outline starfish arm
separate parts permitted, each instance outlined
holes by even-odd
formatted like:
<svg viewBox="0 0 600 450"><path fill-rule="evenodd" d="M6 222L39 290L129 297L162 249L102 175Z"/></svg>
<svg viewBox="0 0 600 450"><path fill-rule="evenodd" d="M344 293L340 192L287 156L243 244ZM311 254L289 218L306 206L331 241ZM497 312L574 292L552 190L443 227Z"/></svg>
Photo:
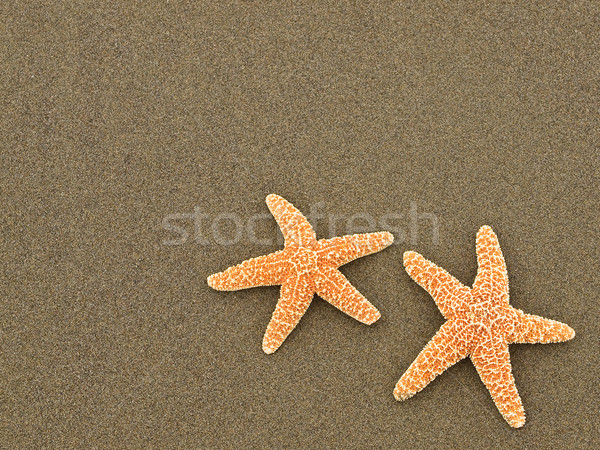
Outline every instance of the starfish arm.
<svg viewBox="0 0 600 450"><path fill-rule="evenodd" d="M379 251L391 245L393 241L393 235L388 232L375 232L377 233L358 234L319 240L315 248L318 255L319 261L337 267L345 264L353 260Z"/></svg>
<svg viewBox="0 0 600 450"><path fill-rule="evenodd" d="M563 342L571 339L575 336L575 332L572 328L565 324L560 322L534 315L528 314L518 311L518 318L513 329L507 337L509 343L552 343Z"/></svg>
<svg viewBox="0 0 600 450"><path fill-rule="evenodd" d="M415 252L404 252L404 265L409 275L432 296L442 314L448 319L454 316L455 312L460 305L471 300L471 291L450 274L430 261L426 260L423 256Z"/></svg>
<svg viewBox="0 0 600 450"><path fill-rule="evenodd" d="M379 319L381 315L377 309L353 286L350 283L343 274L333 267L322 266L320 274L315 279L316 293L325 300L348 315L363 323L370 325Z"/></svg>
<svg viewBox="0 0 600 450"><path fill-rule="evenodd" d="M482 226L477 235L476 247L478 263L478 272L473 287L474 294L484 294L498 304L503 304L507 305L509 302L509 290L507 269L505 262L497 237L490 226Z"/></svg>
<svg viewBox="0 0 600 450"><path fill-rule="evenodd" d="M428 385L429 383L448 368L467 356L467 349L464 341L459 338L461 334L460 325L454 321L448 321L442 326L399 380L394 390L394 397L398 400L403 400L408 399Z"/></svg>
<svg viewBox="0 0 600 450"><path fill-rule="evenodd" d="M524 409L513 378L508 345L499 335L495 335L489 334L487 339L476 348L471 355L472 362L474 364L481 379L489 391L498 409L504 418L512 427L519 428L525 423L525 416Z"/></svg>
<svg viewBox="0 0 600 450"><path fill-rule="evenodd" d="M262 345L264 353L271 354L275 352L295 327L305 313L311 302L314 293L306 278L301 276L297 276L287 279L282 285L280 297L264 336Z"/></svg>
<svg viewBox="0 0 600 450"><path fill-rule="evenodd" d="M285 249L271 254L250 259L245 261L222 272L211 275L207 278L208 285L214 289L224 291L232 291L254 287L281 284L289 268L289 264Z"/></svg>
<svg viewBox="0 0 600 450"><path fill-rule="evenodd" d="M281 197L275 194L271 194L266 197L266 202L268 207L281 229L285 240L285 245L310 246L316 244L316 236L312 227L304 215L290 203Z"/></svg>

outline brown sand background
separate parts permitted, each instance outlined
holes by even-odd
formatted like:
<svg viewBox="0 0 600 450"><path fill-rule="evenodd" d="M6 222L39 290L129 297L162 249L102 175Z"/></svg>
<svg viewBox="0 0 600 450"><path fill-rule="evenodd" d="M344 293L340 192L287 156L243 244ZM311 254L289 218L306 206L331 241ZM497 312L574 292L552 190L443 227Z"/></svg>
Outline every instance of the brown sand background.
<svg viewBox="0 0 600 450"><path fill-rule="evenodd" d="M1 224L0 333L0 442L6 447L303 447L410 446L588 447L598 443L598 303L598 211L599 8L596 2L501 2L479 6L425 2L303 2L294 6L278 3L232 2L222 5L160 1L129 5L43 1L2 3L0 53ZM388 212L405 214L399 225L407 232L410 203L439 219L440 240L434 244L429 223L423 220L415 243L396 232L397 245L341 269L382 312L383 318L371 327L360 325L317 298L294 332L275 355L262 354L260 343L279 293L276 287L224 293L208 289L206 276L248 258L277 250L279 244L261 245L245 237L232 246L216 245L209 225L220 213L234 214L243 221L268 212L263 198L272 191L284 196L305 212L321 202L327 216L361 213L377 218ZM523 429L513 430L504 422L469 360L457 364L411 400L398 404L391 395L395 383L444 320L430 297L409 278L401 266L402 252L414 248L468 284L476 273L474 235L482 224L490 224L498 234L509 268L513 306L567 323L577 331L575 340L561 345L511 345L512 366L528 417ZM162 242L174 237L161 226L166 215L195 211L209 214L204 230L211 243L168 246ZM274 237L275 221L264 219L256 225L260 237ZM331 237L326 221L316 221L318 237ZM223 236L235 230L223 221Z"/></svg>

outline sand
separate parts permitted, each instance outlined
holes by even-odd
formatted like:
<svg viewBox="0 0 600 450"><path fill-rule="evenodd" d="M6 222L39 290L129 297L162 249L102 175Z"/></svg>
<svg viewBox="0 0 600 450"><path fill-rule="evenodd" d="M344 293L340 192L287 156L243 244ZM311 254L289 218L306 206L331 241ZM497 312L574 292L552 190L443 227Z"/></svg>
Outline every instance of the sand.
<svg viewBox="0 0 600 450"><path fill-rule="evenodd" d="M586 2L500 4L483 6L376 2L356 4L303 2L294 6L248 2L206 5L173 1L124 6L41 1L18 6L3 4L0 45L1 247L0 296L0 441L10 447L186 448L251 447L588 447L598 443L598 265L599 79L598 7ZM509 270L512 306L567 323L576 330L576 339L563 344L510 346L514 375L528 416L524 428L513 431L502 418L469 360L458 363L410 400L399 404L392 396L393 386L444 320L429 295L408 277L401 264L403 251L416 250L470 285L476 273L475 234L482 224L492 225L500 240ZM397 238L393 247L343 266L342 271L383 314L374 326L361 325L317 297L296 329L273 356L262 353L261 339L279 295L277 286L225 293L209 289L205 277L240 261L279 249L281 242L263 199L271 192L284 196L312 218L319 238L361 231L391 230Z"/></svg>

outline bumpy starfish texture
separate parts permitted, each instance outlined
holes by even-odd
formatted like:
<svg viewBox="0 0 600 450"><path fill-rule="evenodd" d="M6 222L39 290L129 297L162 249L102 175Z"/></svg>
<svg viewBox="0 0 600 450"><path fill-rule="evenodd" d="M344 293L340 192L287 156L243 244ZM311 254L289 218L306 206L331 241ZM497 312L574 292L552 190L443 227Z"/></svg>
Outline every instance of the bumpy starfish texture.
<svg viewBox="0 0 600 450"><path fill-rule="evenodd" d="M447 320L400 379L395 387L394 395L397 400L405 400L421 390L442 372L465 357L469 356L502 415L512 427L522 427L525 421L524 409L513 378L508 345L512 343L550 343L567 341L575 336L575 331L565 324L556 321L525 313L509 305L508 277L504 259L496 236L489 226L483 226L478 232L476 245L478 264L478 271L472 289L463 285L446 271L414 252L405 252L404 265L409 275L421 286L430 293L442 313Z"/></svg>
<svg viewBox="0 0 600 450"><path fill-rule="evenodd" d="M219 273L209 276L207 282L213 289L231 291L260 286L281 285L280 297L263 339L263 349L265 353L270 354L276 351L298 323L308 308L315 293L345 313L365 324L371 324L380 318L380 313L336 268L353 260L382 250L393 242L393 234L386 232L350 235L328 239L317 240L314 230L308 221L295 207L280 196L272 194L266 197L267 205L281 229L284 236L284 249L271 254L250 259Z"/></svg>

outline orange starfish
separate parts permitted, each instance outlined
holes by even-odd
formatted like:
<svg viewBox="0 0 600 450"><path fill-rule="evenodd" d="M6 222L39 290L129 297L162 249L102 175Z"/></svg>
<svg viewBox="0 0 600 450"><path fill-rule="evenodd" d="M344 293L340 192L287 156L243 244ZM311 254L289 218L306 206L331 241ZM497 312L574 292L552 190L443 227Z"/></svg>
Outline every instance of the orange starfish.
<svg viewBox="0 0 600 450"><path fill-rule="evenodd" d="M496 236L489 226L483 226L477 234L477 246L478 272L472 288L466 287L444 270L414 252L405 252L404 264L409 275L421 286L431 294L441 312L447 320L414 361L396 385L394 395L397 400L405 400L421 390L439 374L465 357L469 356L502 415L512 427L522 427L525 421L525 414L512 373L508 344L515 343L546 343L567 341L575 336L575 331L565 324L525 313L509 305L508 277L504 259Z"/></svg>
<svg viewBox="0 0 600 450"><path fill-rule="evenodd" d="M280 297L263 339L263 351L268 354L275 352L299 322L309 306L315 293L345 313L365 324L372 324L380 317L380 313L336 268L360 257L382 250L393 242L393 234L386 232L350 235L328 239L316 240L315 232L309 222L295 207L280 196L272 194L266 197L267 205L282 230L285 241L284 249L271 254L250 259L226 270L208 277L208 285L217 290L236 290L260 286L281 285Z"/></svg>

